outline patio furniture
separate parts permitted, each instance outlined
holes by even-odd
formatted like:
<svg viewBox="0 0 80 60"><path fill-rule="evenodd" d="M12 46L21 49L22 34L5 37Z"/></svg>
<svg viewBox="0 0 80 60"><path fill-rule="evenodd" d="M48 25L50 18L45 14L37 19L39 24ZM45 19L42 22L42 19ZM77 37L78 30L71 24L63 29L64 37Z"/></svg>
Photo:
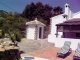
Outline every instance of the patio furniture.
<svg viewBox="0 0 80 60"><path fill-rule="evenodd" d="M58 57L64 58L70 54L71 53L71 49L70 48L71 42L67 41L65 41L64 45L57 54Z"/></svg>
<svg viewBox="0 0 80 60"><path fill-rule="evenodd" d="M77 50L76 48L75 53L73 57L73 60L80 60L80 43L78 43Z"/></svg>

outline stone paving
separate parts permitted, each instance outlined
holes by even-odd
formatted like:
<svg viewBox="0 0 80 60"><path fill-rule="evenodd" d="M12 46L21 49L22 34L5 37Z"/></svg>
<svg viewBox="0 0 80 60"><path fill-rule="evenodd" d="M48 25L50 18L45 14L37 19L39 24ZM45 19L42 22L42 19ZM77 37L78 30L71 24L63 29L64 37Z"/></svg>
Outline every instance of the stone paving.
<svg viewBox="0 0 80 60"><path fill-rule="evenodd" d="M47 39L39 40L28 40L25 38L23 39L22 40L19 44L18 42L18 44L20 48L20 50L25 52L26 53L32 52L36 50L43 49L50 46L54 46L54 44L53 43L49 43L48 44Z"/></svg>

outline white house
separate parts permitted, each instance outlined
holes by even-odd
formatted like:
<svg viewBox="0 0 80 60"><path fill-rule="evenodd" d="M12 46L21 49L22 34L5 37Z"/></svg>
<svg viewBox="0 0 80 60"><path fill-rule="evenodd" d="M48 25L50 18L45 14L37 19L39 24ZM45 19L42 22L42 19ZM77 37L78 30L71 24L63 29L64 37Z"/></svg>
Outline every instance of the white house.
<svg viewBox="0 0 80 60"><path fill-rule="evenodd" d="M31 21L26 23L26 38L29 39L38 40L39 39L43 39L44 34L44 30L45 24L44 24L37 20L37 18L34 19L36 20Z"/></svg>
<svg viewBox="0 0 80 60"><path fill-rule="evenodd" d="M80 39L77 38L80 38L80 26L79 28L80 24L80 12L74 13L71 11L69 4L65 4L64 8L65 6L64 13L63 14L55 16L51 18L50 19L51 23L50 21L51 27L50 26L51 30L51 31L49 35L48 36L48 42L55 43L55 46L58 47L62 47L65 41L71 41L71 47L74 51L77 47L77 45L80 41Z"/></svg>

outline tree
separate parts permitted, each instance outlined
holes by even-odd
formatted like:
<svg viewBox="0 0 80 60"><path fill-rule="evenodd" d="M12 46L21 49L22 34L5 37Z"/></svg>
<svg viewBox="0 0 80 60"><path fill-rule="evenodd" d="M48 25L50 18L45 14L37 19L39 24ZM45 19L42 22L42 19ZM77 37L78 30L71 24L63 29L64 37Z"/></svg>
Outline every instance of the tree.
<svg viewBox="0 0 80 60"><path fill-rule="evenodd" d="M47 24L49 20L52 15L52 12L51 12L53 8L50 6L46 4L44 5L40 2L39 2L35 4L33 3L32 3L26 6L22 14L20 14L24 17L30 19L28 20L32 20L37 17L37 18L41 18L45 20L47 20Z"/></svg>
<svg viewBox="0 0 80 60"><path fill-rule="evenodd" d="M7 22L9 26L8 33L13 43L14 42L15 44L15 40L16 41L20 42L21 41L22 33L21 35L22 29L25 29L25 26L27 19L22 18L19 14L15 13L14 14L10 14L6 19L7 19ZM24 27L21 26L25 25L24 26Z"/></svg>
<svg viewBox="0 0 80 60"><path fill-rule="evenodd" d="M50 6L47 4L43 4L40 2L36 3L32 3L27 5L26 6L24 10L21 15L22 16L29 19L30 20L32 20L37 17L37 18L42 19L44 20L43 24L46 20L47 22L46 23L48 26L50 22L50 18L53 16L58 15L62 13L62 8L60 7L54 7L54 8Z"/></svg>
<svg viewBox="0 0 80 60"><path fill-rule="evenodd" d="M57 15L64 13L63 12L62 8L59 6L55 7L53 9L53 14L54 16Z"/></svg>
<svg viewBox="0 0 80 60"><path fill-rule="evenodd" d="M9 13L3 10L0 10L0 17L6 18L8 14Z"/></svg>
<svg viewBox="0 0 80 60"><path fill-rule="evenodd" d="M4 25L5 23L6 25L6 20L2 17L0 17L0 29L1 33L0 31L1 35L0 37L4 37L5 31L6 33L6 29Z"/></svg>
<svg viewBox="0 0 80 60"><path fill-rule="evenodd" d="M8 37L4 35L9 35L8 38L9 36L14 43L16 42L14 41L16 41L20 42L22 35L21 33L23 29L24 31L26 22L28 19L26 19L20 16L20 14L16 13L12 14L14 13L9 13L8 11L7 15L5 12L1 10L0 17L0 35L1 39L3 37Z"/></svg>
<svg viewBox="0 0 80 60"><path fill-rule="evenodd" d="M26 6L22 14L23 17L27 17L29 19L33 19L34 15L33 17L34 13L33 12L35 11L35 7L36 8L34 3L30 3L32 4Z"/></svg>

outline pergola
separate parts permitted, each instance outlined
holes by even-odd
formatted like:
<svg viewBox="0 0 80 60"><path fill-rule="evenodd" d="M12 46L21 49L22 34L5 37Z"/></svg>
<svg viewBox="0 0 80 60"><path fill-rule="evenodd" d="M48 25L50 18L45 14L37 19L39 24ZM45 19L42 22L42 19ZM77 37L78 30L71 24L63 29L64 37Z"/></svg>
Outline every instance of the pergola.
<svg viewBox="0 0 80 60"><path fill-rule="evenodd" d="M76 19L74 19L68 20L62 23L56 24L57 27L56 32L56 38L58 36L58 32L75 32L80 33L80 19L78 18Z"/></svg>

